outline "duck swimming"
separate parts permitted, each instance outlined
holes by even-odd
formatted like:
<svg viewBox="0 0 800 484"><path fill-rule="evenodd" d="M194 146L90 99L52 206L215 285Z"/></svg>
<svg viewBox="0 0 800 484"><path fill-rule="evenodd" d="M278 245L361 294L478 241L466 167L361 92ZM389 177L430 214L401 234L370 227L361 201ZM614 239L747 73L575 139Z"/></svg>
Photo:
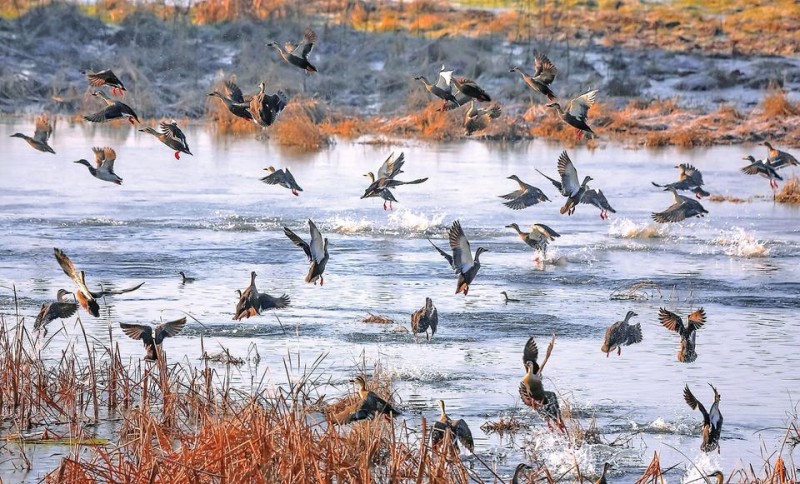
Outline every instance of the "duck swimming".
<svg viewBox="0 0 800 484"><path fill-rule="evenodd" d="M14 137L24 139L30 146L39 151L55 154L54 149L47 143L52 133L53 128L47 115L43 115L36 118L35 123L35 129L33 137L31 137L19 132L13 134L9 137Z"/></svg>

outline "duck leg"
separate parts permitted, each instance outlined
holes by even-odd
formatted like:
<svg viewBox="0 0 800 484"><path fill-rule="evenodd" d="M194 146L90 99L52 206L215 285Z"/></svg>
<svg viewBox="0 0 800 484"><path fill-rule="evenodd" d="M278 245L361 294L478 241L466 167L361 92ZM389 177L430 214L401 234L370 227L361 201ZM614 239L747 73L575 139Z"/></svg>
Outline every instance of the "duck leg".
<svg viewBox="0 0 800 484"><path fill-rule="evenodd" d="M295 196L299 196L299 194L296 190L292 189L292 194Z"/></svg>
<svg viewBox="0 0 800 484"><path fill-rule="evenodd" d="M621 346L619 346L617 352L619 357L620 355L621 357Z"/></svg>
<svg viewBox="0 0 800 484"><path fill-rule="evenodd" d="M390 210L393 210L393 207L391 199L389 202L389 206Z"/></svg>
<svg viewBox="0 0 800 484"><path fill-rule="evenodd" d="M129 121L131 125L135 125L135 123L132 117L129 117L128 120Z"/></svg>
<svg viewBox="0 0 800 484"><path fill-rule="evenodd" d="M384 211L387 210L386 203L386 201L384 201L383 206Z"/></svg>
<svg viewBox="0 0 800 484"><path fill-rule="evenodd" d="M177 150L174 154L176 160L180 160L180 152L178 151Z"/></svg>
<svg viewBox="0 0 800 484"><path fill-rule="evenodd" d="M320 276L320 286L321 288L324 284L324 278L321 274Z"/></svg>
<svg viewBox="0 0 800 484"><path fill-rule="evenodd" d="M578 142L579 141L583 139L583 131L580 129L576 129L577 133L576 132L577 138Z"/></svg>

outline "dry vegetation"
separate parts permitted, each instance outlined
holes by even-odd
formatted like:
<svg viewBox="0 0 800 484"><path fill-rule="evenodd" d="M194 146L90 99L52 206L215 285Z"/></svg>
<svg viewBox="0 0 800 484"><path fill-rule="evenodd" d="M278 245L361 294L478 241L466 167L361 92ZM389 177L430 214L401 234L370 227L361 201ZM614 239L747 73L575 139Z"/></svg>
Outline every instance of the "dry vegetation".
<svg viewBox="0 0 800 484"><path fill-rule="evenodd" d="M781 203L794 204L800 204L800 178L793 176L785 182L780 192L776 193L776 200Z"/></svg>

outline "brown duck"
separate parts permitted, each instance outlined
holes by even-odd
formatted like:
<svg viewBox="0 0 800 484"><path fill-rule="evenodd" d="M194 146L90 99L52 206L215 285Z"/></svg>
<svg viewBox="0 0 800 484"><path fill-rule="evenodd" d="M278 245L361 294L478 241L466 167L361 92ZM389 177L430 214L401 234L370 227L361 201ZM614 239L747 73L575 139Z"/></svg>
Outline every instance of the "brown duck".
<svg viewBox="0 0 800 484"><path fill-rule="evenodd" d="M533 76L527 74L518 67L513 67L509 72L518 72L522 77L525 83L532 89L545 95L551 101L555 100L556 96L549 86L554 80L557 73L557 69L554 64L550 61L548 57L541 53L535 53L534 72Z"/></svg>
<svg viewBox="0 0 800 484"><path fill-rule="evenodd" d="M426 336L426 340L430 341L436 332L438 324L438 311L434 305L431 298L426 297L425 305L420 309L414 312L411 316L411 327L416 341L418 342L418 334L423 332ZM430 333L428 333L428 329L430 329Z"/></svg>
<svg viewBox="0 0 800 484"><path fill-rule="evenodd" d="M159 357L164 358L165 356L162 349L163 340L167 337L173 337L180 333L186 324L186 316L177 320L164 323L154 327L147 325L120 323L120 327L127 336L135 340L142 340L146 351L145 360L154 361Z"/></svg>
<svg viewBox="0 0 800 484"><path fill-rule="evenodd" d="M48 142L53 130L52 126L47 115L43 115L36 118L35 123L35 129L33 137L18 132L11 135L13 137L24 139L30 146L39 151L55 154L53 148L49 146Z"/></svg>
<svg viewBox="0 0 800 484"><path fill-rule="evenodd" d="M704 309L700 308L690 314L687 318L687 323L684 325L682 318L676 314L660 307L659 312L659 320L664 327L679 334L681 338L681 345L680 350L677 356L678 361L688 363L694 362L697 358L696 347L696 331L704 326L706 319L706 315Z"/></svg>
<svg viewBox="0 0 800 484"><path fill-rule="evenodd" d="M595 103L597 90L593 90L573 99L564 108L558 103L552 103L547 105L547 107L554 108L557 112L560 118L567 124L575 128L578 140L583 138L584 133L588 133L595 134L591 127L587 124L587 118L589 109Z"/></svg>
<svg viewBox="0 0 800 484"><path fill-rule="evenodd" d="M609 327L605 333L604 342L601 349L607 356L616 349L619 357L621 354L621 347L639 343L643 340L641 326L640 322L634 325L628 324L631 317L638 315L633 311L628 311L623 321L616 322Z"/></svg>
<svg viewBox="0 0 800 484"><path fill-rule="evenodd" d="M565 428L560 412L560 408L557 397L554 392L544 390L542 379L543 369L552 353L556 337L555 333L548 347L546 355L541 365L538 364L538 347L533 337L529 338L524 348L523 355L523 361L526 372L519 385L519 392L522 402L536 411L544 418L549 428L553 430L552 421L563 432Z"/></svg>
<svg viewBox="0 0 800 484"><path fill-rule="evenodd" d="M262 314L261 311L272 309L280 309L288 307L291 301L288 295L284 294L279 297L274 297L264 293L259 293L255 283L255 279L257 275L255 271L251 271L250 284L242 293L236 306L235 313L233 317L234 320L239 320Z"/></svg>

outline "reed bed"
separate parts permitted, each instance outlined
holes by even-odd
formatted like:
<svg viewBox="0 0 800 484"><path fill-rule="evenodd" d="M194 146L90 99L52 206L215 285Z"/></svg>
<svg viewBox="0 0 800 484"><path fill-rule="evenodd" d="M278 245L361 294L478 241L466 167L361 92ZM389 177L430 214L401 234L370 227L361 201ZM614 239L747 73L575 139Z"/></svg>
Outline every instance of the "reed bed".
<svg viewBox="0 0 800 484"><path fill-rule="evenodd" d="M793 176L785 182L781 190L776 195L776 201L789 204L800 204L800 178Z"/></svg>

